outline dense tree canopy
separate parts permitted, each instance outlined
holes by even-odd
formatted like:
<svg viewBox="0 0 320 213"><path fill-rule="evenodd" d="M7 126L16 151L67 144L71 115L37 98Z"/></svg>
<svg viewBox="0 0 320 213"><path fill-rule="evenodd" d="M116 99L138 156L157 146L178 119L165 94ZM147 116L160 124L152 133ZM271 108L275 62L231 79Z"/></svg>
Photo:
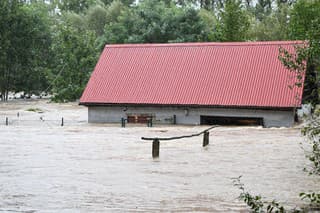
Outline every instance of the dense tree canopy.
<svg viewBox="0 0 320 213"><path fill-rule="evenodd" d="M221 13L221 23L223 39L225 41L245 41L247 37L247 33L249 28L249 18L246 12L242 7L241 1L239 0L226 0L224 9Z"/></svg>
<svg viewBox="0 0 320 213"><path fill-rule="evenodd" d="M48 52L51 42L49 28L50 24L47 15L46 8L42 5L35 4L29 5L25 5L17 0L10 1L0 1L0 8L1 17L0 22L0 72L0 91L3 99L7 99L7 95L9 91L36 91L42 88L46 85L45 76L45 70L48 64L47 60L49 57Z"/></svg>
<svg viewBox="0 0 320 213"><path fill-rule="evenodd" d="M319 19L320 15L319 1L309 0L187 0L142 0L138 1L130 0L28 0L2 0L0 5L0 94L4 97L9 91L42 92L49 92L56 95L56 100L61 101L75 100L79 97L88 78L104 45L108 43L156 43L179 42L224 41L286 40L291 39L308 40L311 48L308 61L311 67L308 76L313 76L312 85L318 85L319 47Z"/></svg>
<svg viewBox="0 0 320 213"><path fill-rule="evenodd" d="M59 26L58 33L53 36L53 44L51 49L54 60L52 63L52 69L49 75L47 75L48 79L53 84L52 90L55 101L64 102L70 100L75 100L79 98L89 78L91 72L97 59L97 52L95 48L95 37L93 32L72 27L67 23Z"/></svg>
<svg viewBox="0 0 320 213"><path fill-rule="evenodd" d="M204 25L197 11L193 8L180 8L175 5L167 5L163 2L155 0L145 1L132 9L124 8L123 9L117 19L105 26L105 35L106 43L159 43L193 41L204 41L206 35L203 35Z"/></svg>
<svg viewBox="0 0 320 213"><path fill-rule="evenodd" d="M295 40L303 40L308 41L308 46L304 52L304 59L307 60L307 71L305 87L305 92L304 96L305 102L309 102L313 104L318 104L320 99L319 93L319 89L320 57L320 1L306 0L300 0L294 5L290 15L289 34L289 38Z"/></svg>

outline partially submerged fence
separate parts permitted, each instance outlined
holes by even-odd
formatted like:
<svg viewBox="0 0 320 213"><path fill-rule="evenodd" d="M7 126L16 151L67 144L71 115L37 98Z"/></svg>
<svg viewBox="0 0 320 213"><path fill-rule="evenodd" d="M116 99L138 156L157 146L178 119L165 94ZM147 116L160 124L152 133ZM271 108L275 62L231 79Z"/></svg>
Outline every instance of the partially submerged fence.
<svg viewBox="0 0 320 213"><path fill-rule="evenodd" d="M5 124L6 126L13 125L35 125L40 123L44 123L49 124L49 123L56 126L63 126L65 125L65 121L63 117L60 118L62 119L52 120L48 120L41 117L38 119L22 119L16 118L18 119L14 119L7 117L5 119Z"/></svg>
<svg viewBox="0 0 320 213"><path fill-rule="evenodd" d="M78 125L82 123L86 123L86 121L72 120L67 120L63 117L62 117L55 119L47 119L43 117L40 116L39 119L33 119L35 118L30 119L26 118L21 118L18 116L15 118L9 117L5 117L4 123L3 124L7 126L25 126L40 125L42 124L50 126L65 126L66 124L69 125Z"/></svg>
<svg viewBox="0 0 320 213"><path fill-rule="evenodd" d="M156 137L151 138L145 137L140 138L143 140L152 140L152 157L155 158L159 157L160 147L160 141L176 140L179 139L188 138L202 135L203 133L203 142L202 146L204 147L208 145L209 145L209 131L214 128L218 127L217 125L215 126L213 126L199 133L195 134L181 136L175 137L162 138Z"/></svg>

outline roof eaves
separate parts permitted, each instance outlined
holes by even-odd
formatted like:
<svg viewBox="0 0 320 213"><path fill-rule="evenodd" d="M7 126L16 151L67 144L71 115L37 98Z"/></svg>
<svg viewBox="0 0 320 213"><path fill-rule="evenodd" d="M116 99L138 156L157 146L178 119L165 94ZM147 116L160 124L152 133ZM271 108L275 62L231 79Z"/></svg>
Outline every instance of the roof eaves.
<svg viewBox="0 0 320 213"><path fill-rule="evenodd" d="M196 108L200 107L207 108L227 108L248 109L264 109L275 110L273 109L282 110L290 110L296 108L301 108L301 105L297 106L253 106L246 105L248 106L242 105L244 106L238 105L209 105L189 104L158 104L138 103L109 103L89 102L80 102L79 105L90 106L135 106L135 107L139 106L144 107L144 106L153 107L185 107Z"/></svg>

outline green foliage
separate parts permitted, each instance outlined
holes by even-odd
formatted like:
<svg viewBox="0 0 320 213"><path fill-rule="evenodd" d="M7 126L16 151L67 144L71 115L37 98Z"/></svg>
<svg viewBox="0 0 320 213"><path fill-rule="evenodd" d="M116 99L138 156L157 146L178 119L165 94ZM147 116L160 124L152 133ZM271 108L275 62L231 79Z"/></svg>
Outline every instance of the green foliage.
<svg viewBox="0 0 320 213"><path fill-rule="evenodd" d="M23 90L27 92L38 90L42 88L46 85L44 74L44 70L47 65L45 58L47 57L51 39L49 29L50 23L47 17L46 6L42 4L23 5L20 1L14 0L10 1L1 1L0 4L0 53L0 93L5 96L10 91L16 91Z"/></svg>
<svg viewBox="0 0 320 213"><path fill-rule="evenodd" d="M308 49L306 45L306 44L302 45L296 45L294 49L296 50L293 53L283 48L279 48L279 55L278 57L282 64L292 72L294 72L297 80L294 85L288 85L292 88L294 86L301 87L303 82L303 78L305 74L306 70L306 64L308 56Z"/></svg>
<svg viewBox="0 0 320 213"><path fill-rule="evenodd" d="M280 58L283 64L291 70L297 73L298 80L302 78L300 74L306 69L305 77L305 81L303 99L304 103L310 103L314 105L319 103L319 88L320 58L320 21L319 17L320 11L320 1L306 0L299 0L295 5L294 3L291 13L289 28L289 38L294 39L304 40L308 42L303 49L297 49L297 56L291 56L286 53L282 49L280 52Z"/></svg>
<svg viewBox="0 0 320 213"><path fill-rule="evenodd" d="M320 136L320 112L318 109L307 121L301 132L307 139L311 146L311 150L307 151L307 158L311 161L312 165L311 169L306 169L308 170L310 174L316 174L320 175Z"/></svg>
<svg viewBox="0 0 320 213"><path fill-rule="evenodd" d="M300 193L299 195L302 200L308 200L312 205L316 205L319 206L320 202L320 194L314 193L314 192L312 193Z"/></svg>
<svg viewBox="0 0 320 213"><path fill-rule="evenodd" d="M288 36L287 24L289 21L289 16L290 6L287 4L280 4L277 8L266 13L265 14L264 12L262 17L256 17L256 19L251 18L251 27L249 33L249 37L254 40L262 41L281 40L287 40Z"/></svg>
<svg viewBox="0 0 320 213"><path fill-rule="evenodd" d="M291 18L289 26L289 33L290 39L307 40L309 45L309 63L311 63L318 74L320 71L320 43L319 45L320 37L320 1L312 0L299 0L293 7L291 14Z"/></svg>
<svg viewBox="0 0 320 213"><path fill-rule="evenodd" d="M117 22L119 16L124 13L128 13L129 7L125 5L120 1L119 0L115 0L107 7L106 22L109 23L113 22Z"/></svg>
<svg viewBox="0 0 320 213"><path fill-rule="evenodd" d="M53 66L52 72L48 75L48 79L52 82L52 91L54 95L53 101L63 102L76 100L80 97L92 71L97 61L97 51L95 47L95 36L93 32L85 30L86 31L81 31L65 23L57 28L57 32L53 39L52 51L55 63Z"/></svg>
<svg viewBox="0 0 320 213"><path fill-rule="evenodd" d="M215 11L219 9L224 7L224 5L225 1L223 0L194 0L196 1L192 1L192 2L197 4L198 5L202 8L209 11Z"/></svg>
<svg viewBox="0 0 320 213"><path fill-rule="evenodd" d="M295 53L291 53L287 50L282 48L279 49L279 59L285 67L289 69L290 71L294 73L297 81L294 85L288 85L292 89L294 86L301 87L304 79L304 87L302 103L310 103L313 105L319 104L319 98L317 82L319 81L317 74L312 63L310 59L310 49L308 44L301 45L295 46Z"/></svg>
<svg viewBox="0 0 320 213"><path fill-rule="evenodd" d="M255 15L257 20L261 21L265 19L265 17L269 16L271 14L272 10L272 0L257 0L257 2L255 8Z"/></svg>
<svg viewBox="0 0 320 213"><path fill-rule="evenodd" d="M108 5L114 3L115 1L119 1L120 2L124 5L128 6L132 5L135 1L136 0L102 0L102 2L106 5Z"/></svg>
<svg viewBox="0 0 320 213"><path fill-rule="evenodd" d="M161 1L149 0L143 1L135 7L131 9L123 7L116 20L113 21L105 26L105 43L160 43L175 42L198 41L207 40L207 35L204 34L205 30L205 26L201 19L197 10L193 8L180 8L175 5L171 4L168 5Z"/></svg>
<svg viewBox="0 0 320 213"><path fill-rule="evenodd" d="M96 3L96 1L94 0L62 0L64 1L59 1L59 8L64 11L71 11L77 13L83 12L85 10L90 6Z"/></svg>
<svg viewBox="0 0 320 213"><path fill-rule="evenodd" d="M319 31L320 27L319 20L320 9L319 1L311 0L285 0L182 0L79 0L50 0L48 4L42 1L32 0L30 4L20 0L2 0L0 4L0 95L6 95L10 91L40 92L42 91L66 94L66 99L56 97L61 101L77 99L83 88L83 82L78 80L71 81L65 80L71 78L87 79L94 65L94 60L106 43L157 43L180 42L223 41L273 40L297 39L308 40L309 49L308 51L307 68L304 99L309 100L313 103L318 103L318 75L320 64ZM83 58L90 62L79 63L84 66L85 72L78 64ZM283 58L291 56L283 51ZM68 74L74 73L74 77L62 76ZM67 28L69 35L62 29ZM287 63L292 69L294 64Z"/></svg>
<svg viewBox="0 0 320 213"><path fill-rule="evenodd" d="M320 35L320 21L319 17L320 11L320 1L309 1L301 0L294 4L291 14L291 17L289 27L289 35L291 39L307 40L309 45L305 49L305 53L302 53L300 58L304 58L305 61L307 61L307 70L305 82L304 97L304 102L308 102L314 105L319 103L319 90L318 85L319 79L318 74L320 71L320 47L319 43Z"/></svg>
<svg viewBox="0 0 320 213"><path fill-rule="evenodd" d="M95 32L97 36L102 36L104 32L104 26L106 25L107 21L107 9L99 5L95 5L97 6L90 7L86 15L87 22L88 26L88 29L93 31Z"/></svg>
<svg viewBox="0 0 320 213"><path fill-rule="evenodd" d="M199 11L199 15L202 22L204 26L204 35L208 38L205 40L210 41L222 41L223 35L221 28L221 25L219 21L217 16L212 12L207 10L202 9Z"/></svg>
<svg viewBox="0 0 320 213"><path fill-rule="evenodd" d="M299 0L294 6L292 11L290 15L291 16L290 21L289 27L290 29L290 38L293 39L298 39L300 40L320 38L319 29L320 31L320 22L319 18L320 10L320 1L312 0Z"/></svg>
<svg viewBox="0 0 320 213"><path fill-rule="evenodd" d="M315 192L309 193L300 193L299 195L301 199L302 200L306 200L308 201L308 205L303 207L303 208L286 209L278 202L274 200L270 202L268 201L264 201L260 195L253 195L249 193L249 192L245 190L244 185L241 181L241 176L240 176L236 178L232 178L234 186L238 187L239 188L241 192L239 198L239 199L244 201L251 211L257 213L283 213L287 212L298 213L313 211L317 211L320 210L320 194L314 193Z"/></svg>
<svg viewBox="0 0 320 213"><path fill-rule="evenodd" d="M87 28L86 24L87 24L85 17L81 14L77 14L77 13L70 11L68 11L64 13L62 17L63 19L62 21L66 24L73 27L74 28L79 30L80 31L85 31Z"/></svg>
<svg viewBox="0 0 320 213"><path fill-rule="evenodd" d="M241 176L240 176L236 178L232 178L234 186L238 187L239 188L241 192L239 198L239 199L244 201L250 209L253 212L262 213L260 212L275 213L282 213L287 212L284 207L274 200L270 202L264 201L263 201L261 196L259 195L252 195L247 191L245 190L244 185L241 181ZM300 211L294 209L289 212L298 212Z"/></svg>
<svg viewBox="0 0 320 213"><path fill-rule="evenodd" d="M246 11L244 10L240 0L226 0L224 9L221 13L221 30L222 28L223 41L245 41L247 38L248 31L250 26L249 17Z"/></svg>

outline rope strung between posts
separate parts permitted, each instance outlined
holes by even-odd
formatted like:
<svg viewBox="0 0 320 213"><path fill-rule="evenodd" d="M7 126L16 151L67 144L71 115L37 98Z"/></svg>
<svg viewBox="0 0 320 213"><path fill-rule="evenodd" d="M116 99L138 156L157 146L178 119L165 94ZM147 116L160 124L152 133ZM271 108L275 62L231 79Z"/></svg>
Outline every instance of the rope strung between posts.
<svg viewBox="0 0 320 213"><path fill-rule="evenodd" d="M145 140L152 140L152 156L153 158L157 158L159 157L160 145L160 141L167 140L174 140L178 139L187 138L198 136L202 134L204 135L203 140L203 147L206 147L209 143L209 130L213 129L214 128L219 126L217 125L215 125L199 133L195 134L180 136L177 137L163 138L156 137L152 138L143 137L140 139Z"/></svg>
<svg viewBox="0 0 320 213"><path fill-rule="evenodd" d="M151 138L145 137L141 137L142 140L161 140L159 141L166 140L174 140L178 139L187 138L198 136L205 133L206 132L207 132L212 129L218 127L218 125L214 125L216 126L213 126L199 133L195 134L188 135L175 137L165 138L161 138L157 137Z"/></svg>

